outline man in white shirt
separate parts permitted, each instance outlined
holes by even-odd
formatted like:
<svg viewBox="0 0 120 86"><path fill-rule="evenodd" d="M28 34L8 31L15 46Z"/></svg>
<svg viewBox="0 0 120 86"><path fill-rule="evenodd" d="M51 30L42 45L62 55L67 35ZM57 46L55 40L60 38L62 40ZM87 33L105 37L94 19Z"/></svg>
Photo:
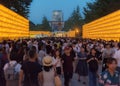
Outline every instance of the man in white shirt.
<svg viewBox="0 0 120 86"><path fill-rule="evenodd" d="M114 58L117 60L118 64L117 71L119 71L120 74L120 43L118 43L118 49L115 53L113 57Z"/></svg>

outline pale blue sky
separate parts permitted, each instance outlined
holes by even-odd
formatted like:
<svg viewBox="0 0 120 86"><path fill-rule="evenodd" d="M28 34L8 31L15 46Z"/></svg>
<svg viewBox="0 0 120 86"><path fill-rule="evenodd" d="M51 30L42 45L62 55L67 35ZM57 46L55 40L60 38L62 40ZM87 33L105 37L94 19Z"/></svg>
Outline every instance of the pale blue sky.
<svg viewBox="0 0 120 86"><path fill-rule="evenodd" d="M83 17L82 11L83 13L83 7L85 7L87 2L92 2L95 0L33 0L32 4L31 2L30 10L30 14L29 17L30 15L29 19L36 24L37 24L41 23L43 15L44 16L45 16L49 19L47 20L51 20L52 16L52 11L55 10L62 10L62 11L64 15L64 20L65 20L70 16L73 11L73 9L77 7L77 5L79 5L81 9L81 13Z"/></svg>

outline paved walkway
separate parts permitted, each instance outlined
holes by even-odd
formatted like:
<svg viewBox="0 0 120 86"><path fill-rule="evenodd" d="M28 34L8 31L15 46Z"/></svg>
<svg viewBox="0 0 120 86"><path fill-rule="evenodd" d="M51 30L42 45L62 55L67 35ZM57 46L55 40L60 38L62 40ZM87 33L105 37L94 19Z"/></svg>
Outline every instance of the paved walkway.
<svg viewBox="0 0 120 86"><path fill-rule="evenodd" d="M81 78L81 82L78 82L78 78L77 74L74 74L70 84L70 86L88 86L88 77L85 79L84 80L82 76ZM85 85L81 83L86 82L86 85ZM64 80L61 81L64 82ZM64 85L63 84L63 86L64 86Z"/></svg>
<svg viewBox="0 0 120 86"><path fill-rule="evenodd" d="M74 74L72 80L71 81L71 85L69 86L88 86L88 76L86 79L82 77L81 78L81 82L78 82L78 78L77 74ZM99 74L102 68L101 64L99 64L99 70L98 72ZM82 84L82 82L86 82L86 85ZM64 82L63 78L62 81L63 82ZM63 86L64 86L64 85L63 84Z"/></svg>

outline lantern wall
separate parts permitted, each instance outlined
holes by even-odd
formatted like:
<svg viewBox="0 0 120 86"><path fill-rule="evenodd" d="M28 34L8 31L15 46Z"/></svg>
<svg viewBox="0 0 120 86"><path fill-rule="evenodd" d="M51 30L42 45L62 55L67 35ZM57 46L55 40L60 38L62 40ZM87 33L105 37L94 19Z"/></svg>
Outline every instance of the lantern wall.
<svg viewBox="0 0 120 86"><path fill-rule="evenodd" d="M29 20L28 20L21 16L9 9L0 4L0 39L3 38L13 38L11 39L18 38L23 38L24 36L24 38L29 36Z"/></svg>
<svg viewBox="0 0 120 86"><path fill-rule="evenodd" d="M34 38L38 35L44 35L42 36L47 35L45 36L49 37L51 36L51 32L47 31L30 31L30 38Z"/></svg>
<svg viewBox="0 0 120 86"><path fill-rule="evenodd" d="M84 25L83 28L83 38L99 39L109 40L113 40L118 41L120 40L120 10L117 11L112 13L108 15L94 21L90 23Z"/></svg>

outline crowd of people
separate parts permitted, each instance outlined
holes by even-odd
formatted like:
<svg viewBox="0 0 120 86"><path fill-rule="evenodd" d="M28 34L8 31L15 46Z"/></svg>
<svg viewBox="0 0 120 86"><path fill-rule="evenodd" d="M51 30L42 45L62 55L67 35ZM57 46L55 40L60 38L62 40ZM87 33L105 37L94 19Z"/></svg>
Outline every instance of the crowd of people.
<svg viewBox="0 0 120 86"><path fill-rule="evenodd" d="M11 40L7 40L0 43L0 86L63 86L58 83L62 83L64 80L63 85L64 86L70 86L71 80L73 79L73 75L77 73L78 77L77 81L81 83L86 86L120 86L120 43L115 41L95 40L90 39L72 38L42 38L38 39L27 39ZM86 80L88 76L88 81L89 83L87 85L87 81L84 81L80 78L82 77ZM56 77L60 79L55 80ZM101 66L101 70L99 70L100 68Z"/></svg>

